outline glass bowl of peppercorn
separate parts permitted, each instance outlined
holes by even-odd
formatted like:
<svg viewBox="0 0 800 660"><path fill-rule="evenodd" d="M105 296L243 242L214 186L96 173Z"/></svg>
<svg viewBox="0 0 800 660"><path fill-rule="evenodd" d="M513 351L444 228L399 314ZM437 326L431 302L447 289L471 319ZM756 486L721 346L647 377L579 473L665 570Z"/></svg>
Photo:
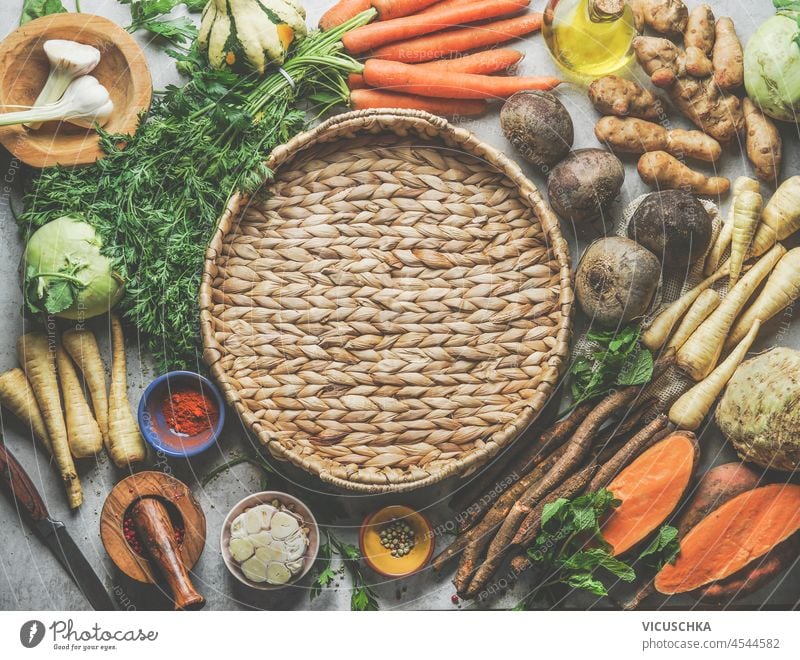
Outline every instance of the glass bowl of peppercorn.
<svg viewBox="0 0 800 660"><path fill-rule="evenodd" d="M383 508L367 516L361 526L359 536L359 544L362 556L369 567L377 573L385 577L396 578L409 576L419 571L427 565L434 553L434 543L432 527L427 518L421 513L407 506L401 505L392 505Z"/></svg>
<svg viewBox="0 0 800 660"><path fill-rule="evenodd" d="M195 456L215 444L224 425L225 416L224 401L220 391L208 378L190 371L173 371L156 378L144 391L138 409L138 420L143 437L157 451L171 457L185 458Z"/></svg>

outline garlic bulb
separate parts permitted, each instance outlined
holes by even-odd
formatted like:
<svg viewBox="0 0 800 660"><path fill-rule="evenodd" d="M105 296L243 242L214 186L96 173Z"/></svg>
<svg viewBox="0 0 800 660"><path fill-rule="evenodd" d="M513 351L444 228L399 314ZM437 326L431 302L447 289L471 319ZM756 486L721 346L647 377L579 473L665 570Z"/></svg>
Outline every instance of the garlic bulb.
<svg viewBox="0 0 800 660"><path fill-rule="evenodd" d="M252 582L276 585L285 585L302 571L304 557L309 544L307 528L302 527L299 517L277 500L273 500L272 504L262 504L247 510L235 518L231 524L231 537L228 548L232 558L240 566L245 577Z"/></svg>

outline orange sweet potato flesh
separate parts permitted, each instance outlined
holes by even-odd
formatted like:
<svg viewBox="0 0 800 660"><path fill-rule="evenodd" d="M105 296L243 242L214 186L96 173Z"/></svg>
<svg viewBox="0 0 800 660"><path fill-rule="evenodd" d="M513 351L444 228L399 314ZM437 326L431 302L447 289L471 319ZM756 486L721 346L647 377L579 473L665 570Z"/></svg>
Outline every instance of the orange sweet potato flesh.
<svg viewBox="0 0 800 660"><path fill-rule="evenodd" d="M787 484L773 484L745 492L721 506L690 530L681 542L681 551L675 564L665 566L655 578L655 587L661 594L673 594L690 592L733 575L756 559L765 555L800 529L800 486Z"/></svg>
<svg viewBox="0 0 800 660"><path fill-rule="evenodd" d="M697 442L692 434L676 433L668 436L651 447L621 471L607 487L622 504L613 510L602 526L603 536L612 547L614 556L619 556L639 544L666 521L680 503L691 481L698 455Z"/></svg>

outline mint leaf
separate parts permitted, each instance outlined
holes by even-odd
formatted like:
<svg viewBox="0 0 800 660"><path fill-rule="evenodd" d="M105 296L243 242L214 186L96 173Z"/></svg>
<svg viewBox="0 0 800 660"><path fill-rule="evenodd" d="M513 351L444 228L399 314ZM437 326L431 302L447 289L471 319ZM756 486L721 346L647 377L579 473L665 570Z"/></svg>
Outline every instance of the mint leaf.
<svg viewBox="0 0 800 660"><path fill-rule="evenodd" d="M632 385L640 385L649 382L652 376L654 364L652 353L648 350L642 349L624 363L616 379L616 384L621 386Z"/></svg>
<svg viewBox="0 0 800 660"><path fill-rule="evenodd" d="M24 0L20 20L20 25L34 19L53 14L60 13L67 13L68 10L64 7L60 0Z"/></svg>
<svg viewBox="0 0 800 660"><path fill-rule="evenodd" d="M658 571L669 563L674 563L680 551L680 543L678 537L678 531L675 527L668 525L663 525L659 530L657 534L651 542L641 553L638 560Z"/></svg>

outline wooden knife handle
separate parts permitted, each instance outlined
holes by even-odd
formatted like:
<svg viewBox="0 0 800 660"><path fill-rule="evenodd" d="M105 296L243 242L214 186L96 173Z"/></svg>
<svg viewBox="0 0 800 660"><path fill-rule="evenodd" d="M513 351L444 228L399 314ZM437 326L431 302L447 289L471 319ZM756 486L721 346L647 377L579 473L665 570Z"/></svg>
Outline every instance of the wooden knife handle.
<svg viewBox="0 0 800 660"><path fill-rule="evenodd" d="M19 507L27 513L34 522L47 518L49 514L44 501L28 475L16 459L6 447L0 437L0 486L9 494Z"/></svg>
<svg viewBox="0 0 800 660"><path fill-rule="evenodd" d="M151 560L158 566L173 594L176 610L194 610L202 608L205 604L205 598L195 590L184 564L179 554L173 526L168 513L163 503L154 497L144 497L132 506L131 513L138 536Z"/></svg>

